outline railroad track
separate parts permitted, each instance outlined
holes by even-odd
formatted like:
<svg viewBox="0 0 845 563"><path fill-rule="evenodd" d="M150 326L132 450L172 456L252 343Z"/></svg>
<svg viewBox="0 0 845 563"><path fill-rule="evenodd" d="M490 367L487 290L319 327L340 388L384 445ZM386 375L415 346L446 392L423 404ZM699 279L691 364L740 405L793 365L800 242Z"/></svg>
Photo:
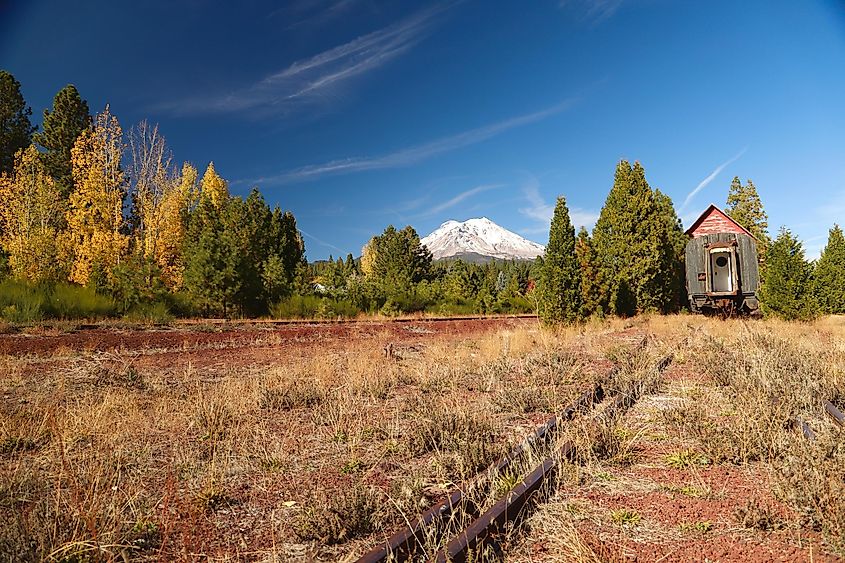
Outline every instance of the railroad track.
<svg viewBox="0 0 845 563"><path fill-rule="evenodd" d="M825 400L821 403L826 413L832 418L835 423L842 427L845 427L845 414L841 411L829 400ZM803 436L810 441L815 441L816 437L816 433L807 422L800 418L795 418L793 421L796 427L800 429Z"/></svg>
<svg viewBox="0 0 845 563"><path fill-rule="evenodd" d="M431 559L440 563L466 561L471 554L483 548L508 526L521 520L532 506L539 502L563 462L576 460L576 446L568 441L553 449L555 438L564 424L589 411L606 398L606 385L621 368L617 365L604 379L583 393L561 412L547 421L500 460L411 521L382 545L371 550L358 559L358 563L379 563L389 561L407 561L416 559L427 545L444 545ZM472 500L472 493L485 487L489 489L492 476L505 474L520 460L542 451L541 462L535 464L520 482L486 509ZM617 392L596 419L608 420L622 416L639 398L639 391L632 394ZM470 523L448 538L448 523L459 521ZM660 359L654 367L661 373L672 362L672 354ZM634 349L638 351L644 348L648 341L644 338Z"/></svg>
<svg viewBox="0 0 845 563"><path fill-rule="evenodd" d="M519 314L515 315L472 315L437 317L424 317L368 318L308 319L184 319L176 320L170 323L174 326L185 326L208 325L221 326L255 325L266 326L358 324L381 324L388 323L393 324L427 322L447 322L480 320L537 319L537 314Z"/></svg>

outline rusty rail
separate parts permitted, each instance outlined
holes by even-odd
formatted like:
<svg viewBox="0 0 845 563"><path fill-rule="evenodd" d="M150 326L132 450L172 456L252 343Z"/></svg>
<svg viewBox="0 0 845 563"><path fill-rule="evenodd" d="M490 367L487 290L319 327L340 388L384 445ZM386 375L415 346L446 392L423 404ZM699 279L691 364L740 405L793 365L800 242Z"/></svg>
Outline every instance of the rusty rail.
<svg viewBox="0 0 845 563"><path fill-rule="evenodd" d="M845 415L831 402L825 399L824 404L825 411L833 418L835 422L841 426L845 427Z"/></svg>
<svg viewBox="0 0 845 563"><path fill-rule="evenodd" d="M460 512L471 517L478 516L479 508L469 501L466 493L475 487L479 486L485 475L493 471L504 472L516 460L531 448L549 442L561 424L574 418L577 413L587 410L593 405L604 399L604 388L599 382L591 389L586 391L556 416L552 417L503 457L473 480L460 487L420 515L415 521L390 537L385 544L368 552L358 559L358 563L378 563L392 559L402 561L413 555L422 545L427 531L448 520L451 516Z"/></svg>
<svg viewBox="0 0 845 563"><path fill-rule="evenodd" d="M475 520L464 530L450 540L436 555L434 560L438 563L454 562L459 563L465 562L473 551L479 549L496 534L502 531L507 523L516 521L524 517L531 505L539 501L543 487L556 472L561 459L575 460L575 446L568 441L557 451L557 455L549 456L513 489ZM611 418L627 411L640 397L620 394L604 410L600 416ZM666 369L672 360L672 354L660 360L656 367L661 372Z"/></svg>

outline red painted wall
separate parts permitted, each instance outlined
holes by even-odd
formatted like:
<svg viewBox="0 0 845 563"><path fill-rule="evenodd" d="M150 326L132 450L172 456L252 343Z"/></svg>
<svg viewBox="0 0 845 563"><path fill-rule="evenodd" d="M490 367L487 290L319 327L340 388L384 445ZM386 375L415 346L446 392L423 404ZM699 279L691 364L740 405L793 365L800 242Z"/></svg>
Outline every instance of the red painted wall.
<svg viewBox="0 0 845 563"><path fill-rule="evenodd" d="M732 220L716 208L710 210L705 217L690 234L694 238L708 234L721 233L730 233L743 234L746 232Z"/></svg>

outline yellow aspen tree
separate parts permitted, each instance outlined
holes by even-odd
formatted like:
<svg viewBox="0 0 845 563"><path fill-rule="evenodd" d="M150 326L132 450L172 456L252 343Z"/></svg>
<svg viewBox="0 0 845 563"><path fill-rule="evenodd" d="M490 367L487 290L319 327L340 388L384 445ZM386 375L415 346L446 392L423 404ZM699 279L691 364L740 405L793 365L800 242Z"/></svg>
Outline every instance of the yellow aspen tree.
<svg viewBox="0 0 845 563"><path fill-rule="evenodd" d="M187 228L187 214L196 202L198 170L189 163L183 163L181 175L174 189L167 192L162 199L160 207L160 214L159 239L155 259L161 271L163 280L166 286L172 290L178 290L183 286L184 264L182 251Z"/></svg>
<svg viewBox="0 0 845 563"><path fill-rule="evenodd" d="M61 272L58 257L57 239L64 209L59 189L44 167L43 162L36 147L31 145L16 154L13 175L0 174L0 242L9 256L9 265L14 277L36 283L61 279Z"/></svg>
<svg viewBox="0 0 845 563"><path fill-rule="evenodd" d="M200 184L201 198L208 198L214 206L219 210L227 200L229 196L228 185L226 181L220 176L216 172L213 162L210 162L205 172Z"/></svg>
<svg viewBox="0 0 845 563"><path fill-rule="evenodd" d="M368 276L373 275L374 264L376 255L375 242L375 236L362 248L362 255L360 261L360 268L363 275Z"/></svg>
<svg viewBox="0 0 845 563"><path fill-rule="evenodd" d="M123 206L127 188L125 175L120 165L124 144L122 130L116 117L111 114L107 104L104 111L96 116L93 126L78 137L71 151L72 173L75 188L69 199L69 208L66 215L67 227L65 241L71 261L69 280L84 285L92 281L92 274L96 269L109 277L114 266L118 265L128 249L128 237L120 231L124 225Z"/></svg>

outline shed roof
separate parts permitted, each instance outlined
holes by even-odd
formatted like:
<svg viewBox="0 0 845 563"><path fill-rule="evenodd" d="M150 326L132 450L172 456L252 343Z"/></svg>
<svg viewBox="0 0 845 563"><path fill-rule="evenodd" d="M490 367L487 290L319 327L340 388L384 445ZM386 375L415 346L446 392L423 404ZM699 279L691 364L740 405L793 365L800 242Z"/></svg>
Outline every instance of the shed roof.
<svg viewBox="0 0 845 563"><path fill-rule="evenodd" d="M733 226L741 232L750 236L756 240L756 238L745 228L730 217L719 208L711 203L708 207L684 233L688 236L693 236L698 228L709 218L713 217L723 223L728 223Z"/></svg>

